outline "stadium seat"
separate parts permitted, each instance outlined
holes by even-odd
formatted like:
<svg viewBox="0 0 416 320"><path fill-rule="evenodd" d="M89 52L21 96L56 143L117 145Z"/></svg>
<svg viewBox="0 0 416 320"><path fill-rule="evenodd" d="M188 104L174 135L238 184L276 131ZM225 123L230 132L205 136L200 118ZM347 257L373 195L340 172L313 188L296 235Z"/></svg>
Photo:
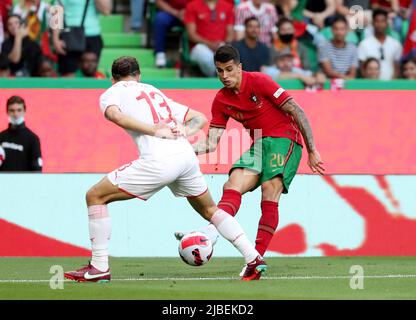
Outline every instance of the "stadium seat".
<svg viewBox="0 0 416 320"><path fill-rule="evenodd" d="M100 16L99 20L100 18L101 31L103 34L106 33L122 33L124 30L124 20L123 15L115 14L107 16L101 15Z"/></svg>
<svg viewBox="0 0 416 320"><path fill-rule="evenodd" d="M111 67L112 62L117 58L121 56L131 56L136 57L139 62L141 67L150 67L148 68L154 67L154 60L153 51L149 49L142 49L120 48L104 48L101 55L99 67L100 70L105 70Z"/></svg>
<svg viewBox="0 0 416 320"><path fill-rule="evenodd" d="M104 32L106 33L102 33L102 35L104 43L104 47L107 48L139 48L142 44L142 38L141 34L135 33L115 33Z"/></svg>

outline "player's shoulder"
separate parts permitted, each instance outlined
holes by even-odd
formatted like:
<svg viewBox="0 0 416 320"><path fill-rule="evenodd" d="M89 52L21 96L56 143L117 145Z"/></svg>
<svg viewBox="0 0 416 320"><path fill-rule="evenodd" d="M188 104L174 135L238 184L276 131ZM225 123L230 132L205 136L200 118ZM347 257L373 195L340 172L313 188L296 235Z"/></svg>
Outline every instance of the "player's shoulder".
<svg viewBox="0 0 416 320"><path fill-rule="evenodd" d="M270 75L260 72L244 72L244 76L248 78L245 80L250 83L252 83L259 86L264 86L265 84L269 84L271 83L276 84L276 82Z"/></svg>

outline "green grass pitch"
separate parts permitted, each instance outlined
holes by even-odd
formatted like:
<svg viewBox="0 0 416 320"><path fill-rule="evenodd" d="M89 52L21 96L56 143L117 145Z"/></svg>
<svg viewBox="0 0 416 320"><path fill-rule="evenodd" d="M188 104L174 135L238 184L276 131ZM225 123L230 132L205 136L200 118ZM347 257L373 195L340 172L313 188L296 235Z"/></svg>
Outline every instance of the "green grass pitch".
<svg viewBox="0 0 416 320"><path fill-rule="evenodd" d="M52 265L61 265L65 271L78 268L87 262L85 258L0 258L0 299L143 299L174 300L213 299L217 300L226 299L252 300L261 299L271 300L286 299L416 299L416 257L330 257L301 258L297 257L270 257L266 260L268 264L268 271L260 281L243 282L239 280L238 274L243 264L242 258L219 258L215 257L203 267L193 267L185 265L179 258L111 258L112 281L108 283L79 283L68 281L63 281L64 289L50 289L50 278L54 275L49 273ZM355 265L361 266L364 272L363 289L350 289L351 276L350 267Z"/></svg>

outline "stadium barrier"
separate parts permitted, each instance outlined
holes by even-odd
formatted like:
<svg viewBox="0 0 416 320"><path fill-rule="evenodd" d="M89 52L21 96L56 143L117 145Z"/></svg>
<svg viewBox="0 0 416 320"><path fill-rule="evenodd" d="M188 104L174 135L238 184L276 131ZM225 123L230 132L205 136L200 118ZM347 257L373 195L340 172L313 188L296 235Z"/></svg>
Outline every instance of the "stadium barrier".
<svg viewBox="0 0 416 320"><path fill-rule="evenodd" d="M278 230L272 240L267 255L334 256L342 255L351 256L416 256L416 200L408 186L416 185L416 176L393 175L383 176L359 175L339 175L323 177L299 174L294 180L289 194L282 196L279 207L280 217ZM2 188L0 206L0 256L89 256L88 221L84 198L88 188L102 178L103 174L0 174ZM113 226L110 250L112 256L177 256L177 242L172 234L178 230L192 230L203 226L207 223L193 210L184 198L175 198L166 187L146 202L138 199L110 204L109 209ZM260 212L260 190L245 195L237 218L251 239L255 239ZM226 179L225 175L205 175L213 197L217 202L221 196L222 185ZM239 256L238 252L224 239L220 239L214 249L214 256Z"/></svg>

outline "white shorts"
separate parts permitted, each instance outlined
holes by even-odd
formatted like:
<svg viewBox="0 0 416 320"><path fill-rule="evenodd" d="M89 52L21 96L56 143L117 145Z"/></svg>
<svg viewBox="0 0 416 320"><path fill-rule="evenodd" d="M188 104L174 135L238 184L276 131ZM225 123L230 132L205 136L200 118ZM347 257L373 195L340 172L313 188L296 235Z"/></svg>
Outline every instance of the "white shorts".
<svg viewBox="0 0 416 320"><path fill-rule="evenodd" d="M207 191L207 185L204 176L200 170L198 158L193 154L185 153L173 155L160 160L138 159L111 172L107 176L111 183L118 186L119 189L131 195L144 200L148 199L160 190L166 186L170 188L173 194L178 197L193 197L201 195Z"/></svg>

